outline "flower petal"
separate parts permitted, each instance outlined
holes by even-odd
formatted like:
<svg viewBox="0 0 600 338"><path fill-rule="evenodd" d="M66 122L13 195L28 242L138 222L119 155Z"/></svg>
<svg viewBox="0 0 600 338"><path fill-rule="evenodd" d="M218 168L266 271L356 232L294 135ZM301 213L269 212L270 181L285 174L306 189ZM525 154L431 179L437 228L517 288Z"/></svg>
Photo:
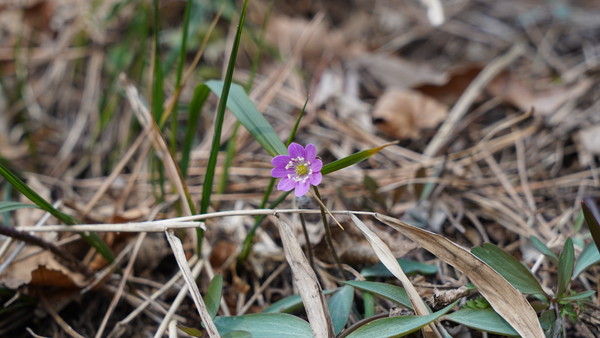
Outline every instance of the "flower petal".
<svg viewBox="0 0 600 338"><path fill-rule="evenodd" d="M293 180L285 178L282 178L278 184L277 189L283 191L288 191L292 190L296 186L296 182L293 181Z"/></svg>
<svg viewBox="0 0 600 338"><path fill-rule="evenodd" d="M314 172L318 172L322 169L323 165L322 161L318 159L311 161L310 169Z"/></svg>
<svg viewBox="0 0 600 338"><path fill-rule="evenodd" d="M310 177L308 181L309 181L309 183L316 186L316 185L320 184L320 183L322 179L322 174L319 172L314 172Z"/></svg>
<svg viewBox="0 0 600 338"><path fill-rule="evenodd" d="M295 173L293 169L288 169L277 167L271 170L271 176L275 178L279 178L288 177L288 174L293 174Z"/></svg>
<svg viewBox="0 0 600 338"><path fill-rule="evenodd" d="M305 195L307 193L310 186L311 185L307 182L298 182L296 186L294 194L298 197L301 196Z"/></svg>
<svg viewBox="0 0 600 338"><path fill-rule="evenodd" d="M291 157L287 155L277 155L271 160L271 164L276 167L284 167L288 164L291 159Z"/></svg>
<svg viewBox="0 0 600 338"><path fill-rule="evenodd" d="M292 158L303 157L305 158L306 151L305 150L300 144L293 142L288 147L289 156Z"/></svg>
<svg viewBox="0 0 600 338"><path fill-rule="evenodd" d="M305 155L306 160L312 162L316 157L316 147L312 144L308 144L306 147L306 157Z"/></svg>

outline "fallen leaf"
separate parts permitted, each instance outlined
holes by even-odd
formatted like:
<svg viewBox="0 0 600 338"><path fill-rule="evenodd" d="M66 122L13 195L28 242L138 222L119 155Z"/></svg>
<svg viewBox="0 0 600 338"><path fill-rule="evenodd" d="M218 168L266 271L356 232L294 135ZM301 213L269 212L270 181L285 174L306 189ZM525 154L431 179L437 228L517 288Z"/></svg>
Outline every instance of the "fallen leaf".
<svg viewBox="0 0 600 338"><path fill-rule="evenodd" d="M409 138L414 139L420 138L424 129L433 128L437 127L440 123L447 116L448 110L447 106L428 96L413 90L394 88L387 90L378 100L373 110L372 116L374 124L383 132L394 138L405 139Z"/></svg>
<svg viewBox="0 0 600 338"><path fill-rule="evenodd" d="M468 277L487 300L495 311L499 314L523 337L545 337L536 313L524 296L494 270L467 250L442 236L410 225L394 218L376 213L377 219L417 242L424 248L442 260L458 269Z"/></svg>

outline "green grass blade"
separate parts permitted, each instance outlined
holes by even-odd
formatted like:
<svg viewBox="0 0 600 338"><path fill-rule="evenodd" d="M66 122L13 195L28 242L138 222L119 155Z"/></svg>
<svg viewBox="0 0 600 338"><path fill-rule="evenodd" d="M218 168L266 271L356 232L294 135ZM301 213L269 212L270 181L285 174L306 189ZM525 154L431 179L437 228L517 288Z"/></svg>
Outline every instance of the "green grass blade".
<svg viewBox="0 0 600 338"><path fill-rule="evenodd" d="M16 202L14 201L0 201L0 213L3 213L12 211L25 208L39 208L37 205L33 204Z"/></svg>
<svg viewBox="0 0 600 338"><path fill-rule="evenodd" d="M188 171L191 151L193 146L194 137L196 130L198 121L204 104L210 92L209 88L202 84L195 87L194 94L188 108L188 120L187 127L183 144L182 155L180 162L180 166L183 178L187 178Z"/></svg>
<svg viewBox="0 0 600 338"><path fill-rule="evenodd" d="M231 84L231 89L229 98L227 102L227 106L239 121L250 133L265 150L272 156L287 154L287 149L270 124L258 110L240 85L235 84ZM210 80L205 83L214 93L222 97L221 92L225 87L223 81Z"/></svg>
<svg viewBox="0 0 600 338"><path fill-rule="evenodd" d="M1 175L27 198L40 208L46 211L67 225L74 225L79 223L75 218L60 211L55 208L32 189L16 175L12 172L0 162L0 175ZM96 249L104 258L110 262L114 259L114 257L110 249L103 240L94 233L87 234L83 233L79 233L82 238L90 245Z"/></svg>
<svg viewBox="0 0 600 338"><path fill-rule="evenodd" d="M348 156L325 165L320 172L324 175L337 171L357 163L362 161L377 153L383 149L389 146L397 144L397 142L393 142L377 147L361 151Z"/></svg>
<svg viewBox="0 0 600 338"><path fill-rule="evenodd" d="M152 98L151 103L153 116L156 122L160 121L163 113L163 105L164 101L163 84L164 83L162 66L160 60L160 56L159 51L160 47L159 34L160 29L159 24L159 11L158 0L153 0L154 23L153 21L154 29L153 36L154 34L154 59L152 91Z"/></svg>
<svg viewBox="0 0 600 338"><path fill-rule="evenodd" d="M218 274L214 276L209 285L206 293L204 297L204 301L206 305L208 311L212 319L214 319L217 313L219 308L222 295L223 280L222 275Z"/></svg>
<svg viewBox="0 0 600 338"><path fill-rule="evenodd" d="M217 189L217 193L220 194L224 193L226 190L229 177L229 170L233 162L233 158L235 155L237 135L240 124L239 122L236 122L233 129L231 136L227 143L226 156L223 166L223 170L219 184Z"/></svg>
<svg viewBox="0 0 600 338"><path fill-rule="evenodd" d="M224 81L222 83L219 103L215 120L213 139L205 176L202 193L202 198L200 206L200 213L206 213L210 204L210 200L212 189L215 171L220 144L221 133L230 90L232 85L233 75L241 38L246 12L248 1L245 0L240 17L238 27L234 41ZM203 229L197 228L198 241L197 246L199 255L201 252L201 244L203 239L204 233ZM240 88L242 92L244 91Z"/></svg>

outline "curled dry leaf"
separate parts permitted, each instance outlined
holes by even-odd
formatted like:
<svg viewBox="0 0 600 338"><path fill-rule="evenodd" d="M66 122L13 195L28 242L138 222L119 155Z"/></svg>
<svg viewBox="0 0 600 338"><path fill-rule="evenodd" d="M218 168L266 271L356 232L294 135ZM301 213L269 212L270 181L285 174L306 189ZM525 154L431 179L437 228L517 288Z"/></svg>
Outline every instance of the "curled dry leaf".
<svg viewBox="0 0 600 338"><path fill-rule="evenodd" d="M11 289L16 289L23 285L39 285L63 287L82 287L86 285L85 278L82 274L74 272L70 270L57 261L52 253L45 251L40 252L40 248L30 246L26 246L21 252L17 258L0 276L0 283Z"/></svg>
<svg viewBox="0 0 600 338"><path fill-rule="evenodd" d="M465 249L442 236L410 225L388 216L376 214L377 219L417 242L427 250L449 264L461 271L470 279L480 292L488 301L495 311L499 314L523 337L545 337L535 311L525 297L492 268Z"/></svg>
<svg viewBox="0 0 600 338"><path fill-rule="evenodd" d="M420 137L423 129L434 128L438 126L448 114L448 107L433 98L413 90L394 88L386 91L378 100L371 115L376 126L385 133L394 138L405 139L407 138L416 139Z"/></svg>
<svg viewBox="0 0 600 338"><path fill-rule="evenodd" d="M293 275L294 283L298 289L306 310L307 316L315 337L334 337L334 331L333 326L324 295L315 273L311 267L289 225L284 222L278 217L276 217L278 227L283 245L286 259L291 267Z"/></svg>

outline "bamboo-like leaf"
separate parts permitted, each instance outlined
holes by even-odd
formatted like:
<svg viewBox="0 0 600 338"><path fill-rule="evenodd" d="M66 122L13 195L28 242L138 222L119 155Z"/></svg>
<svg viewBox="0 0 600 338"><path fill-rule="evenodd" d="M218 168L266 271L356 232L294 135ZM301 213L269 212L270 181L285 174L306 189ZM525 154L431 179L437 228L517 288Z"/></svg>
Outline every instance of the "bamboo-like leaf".
<svg viewBox="0 0 600 338"><path fill-rule="evenodd" d="M354 297L354 289L349 286L342 286L328 301L328 306L334 329L336 336L344 328L348 320L350 312Z"/></svg>
<svg viewBox="0 0 600 338"><path fill-rule="evenodd" d="M227 102L227 106L235 116L239 122L243 125L263 148L272 156L287 154L287 149L275 131L269 123L259 111L240 85L235 84L231 84L231 88ZM206 82L206 86L217 95L221 96L221 92L224 87L224 81L211 80Z"/></svg>
<svg viewBox="0 0 600 338"><path fill-rule="evenodd" d="M470 252L442 236L410 225L391 217L376 213L376 218L417 242L423 247L447 263L455 267L466 275L473 283L494 309L500 315L523 337L541 338L545 337L536 313L526 298L509 283L497 272Z"/></svg>
<svg viewBox="0 0 600 338"><path fill-rule="evenodd" d="M382 318L368 323L362 326L356 330L350 333L347 337L395 337L407 335L414 332L438 319L452 309L459 301L456 301L441 310L434 313L422 316L406 316Z"/></svg>
<svg viewBox="0 0 600 338"><path fill-rule="evenodd" d="M573 276L576 277L582 272L591 266L595 264L600 263L600 252L595 244L596 243L590 243L588 246L587 245L577 259L574 269Z"/></svg>
<svg viewBox="0 0 600 338"><path fill-rule="evenodd" d="M403 306L409 309L413 309L412 304L404 288L394 285L386 283L377 282L369 281L345 281L344 284L351 286L364 291L368 291L369 293L373 294L391 301Z"/></svg>
<svg viewBox="0 0 600 338"><path fill-rule="evenodd" d="M490 243L484 243L482 247L476 247L471 250L471 252L490 266L516 288L526 294L538 294L545 295L544 291L535 277L528 268L524 266L521 262L503 250Z"/></svg>
<svg viewBox="0 0 600 338"><path fill-rule="evenodd" d="M353 154L346 157L327 164L321 169L321 173L324 175L340 170L369 158L383 149L389 146L397 144L397 142L393 142L381 146L361 151Z"/></svg>
<svg viewBox="0 0 600 338"><path fill-rule="evenodd" d="M292 337L300 337L298 338L312 337L312 333L310 325L305 321L295 316L287 314L271 313L266 314L262 313L260 314L252 314L241 316L224 317L218 316L215 319L215 324L220 334L224 336L234 331L245 331L249 333L254 337L269 338Z"/></svg>
<svg viewBox="0 0 600 338"><path fill-rule="evenodd" d="M218 311L222 294L222 290L223 280L222 275L218 274L214 276L209 285L206 293L204 297L204 301L206 305L208 313L210 314L210 317L214 319Z"/></svg>
<svg viewBox="0 0 600 338"><path fill-rule="evenodd" d="M574 247L571 238L567 238L564 244L563 249L559 257L558 275L558 279L557 296L560 297L565 293L573 275L575 258L574 253Z"/></svg>
<svg viewBox="0 0 600 338"><path fill-rule="evenodd" d="M491 309L463 309L444 316L441 319L455 322L469 327L478 330L499 335L508 336L518 336L518 334L501 316Z"/></svg>

